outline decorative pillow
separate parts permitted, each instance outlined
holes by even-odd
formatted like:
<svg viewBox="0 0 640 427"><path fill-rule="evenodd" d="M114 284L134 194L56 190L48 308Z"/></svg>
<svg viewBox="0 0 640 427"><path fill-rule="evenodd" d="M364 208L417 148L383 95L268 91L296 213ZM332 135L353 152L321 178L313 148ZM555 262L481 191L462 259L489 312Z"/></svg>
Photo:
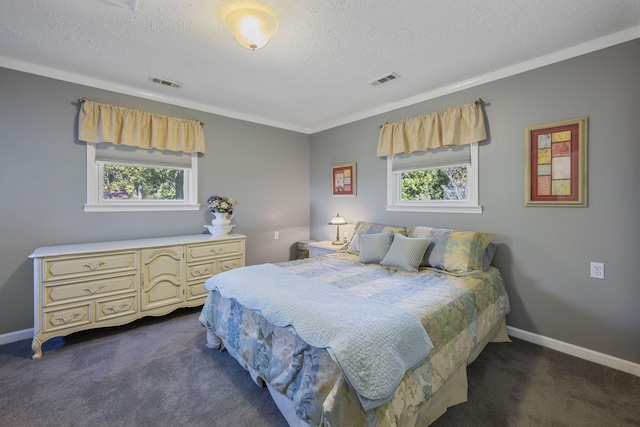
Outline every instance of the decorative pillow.
<svg viewBox="0 0 640 427"><path fill-rule="evenodd" d="M390 226L382 224L359 221L354 228L353 234L350 241L346 247L341 249L340 251L345 251L354 254L359 254L360 250L360 235L365 234L371 234L382 233L387 231L391 231L394 233L400 233L406 236L406 231L404 227L400 227Z"/></svg>
<svg viewBox="0 0 640 427"><path fill-rule="evenodd" d="M439 229L419 226L407 228L408 236L428 238L433 241L426 251L421 265L436 268L454 273L464 273L483 269L483 260L486 249L493 238L493 234L462 230L446 229Z"/></svg>
<svg viewBox="0 0 640 427"><path fill-rule="evenodd" d="M395 234L390 248L386 255L380 263L387 267L400 269L411 272L417 272L426 251L431 241L426 238L413 238L407 237L401 234Z"/></svg>
<svg viewBox="0 0 640 427"><path fill-rule="evenodd" d="M367 234L360 234L360 244L359 261L363 263L380 263L387 253L392 243L393 237L393 232L390 230L383 233Z"/></svg>

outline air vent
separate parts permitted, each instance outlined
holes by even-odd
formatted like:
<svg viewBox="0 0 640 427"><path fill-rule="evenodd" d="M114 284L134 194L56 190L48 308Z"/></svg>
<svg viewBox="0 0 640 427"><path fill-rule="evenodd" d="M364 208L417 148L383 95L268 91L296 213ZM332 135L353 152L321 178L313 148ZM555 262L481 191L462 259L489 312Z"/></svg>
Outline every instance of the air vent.
<svg viewBox="0 0 640 427"><path fill-rule="evenodd" d="M175 88L179 88L178 89L182 87L182 83L177 82L152 76L150 76L148 81L166 86Z"/></svg>
<svg viewBox="0 0 640 427"><path fill-rule="evenodd" d="M392 73L383 76L375 79L367 83L373 86L377 86L391 81L396 79L400 77L398 74L392 72Z"/></svg>

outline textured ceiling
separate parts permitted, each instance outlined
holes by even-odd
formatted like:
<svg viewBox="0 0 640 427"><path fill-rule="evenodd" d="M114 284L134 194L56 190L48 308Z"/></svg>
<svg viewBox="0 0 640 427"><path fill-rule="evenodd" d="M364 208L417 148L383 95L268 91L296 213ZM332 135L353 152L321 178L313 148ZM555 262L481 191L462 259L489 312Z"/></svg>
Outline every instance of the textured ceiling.
<svg viewBox="0 0 640 427"><path fill-rule="evenodd" d="M551 58L559 52L580 52L580 47L601 40L624 41L640 37L640 0L446 0L263 0L279 17L279 30L266 47L252 52L242 47L224 29L218 14L225 0L0 0L0 65L215 113L298 131L311 133L384 111L413 100L427 99L446 90L466 87L488 75ZM376 88L366 83L394 71L400 78ZM183 83L179 90L149 82L150 75Z"/></svg>

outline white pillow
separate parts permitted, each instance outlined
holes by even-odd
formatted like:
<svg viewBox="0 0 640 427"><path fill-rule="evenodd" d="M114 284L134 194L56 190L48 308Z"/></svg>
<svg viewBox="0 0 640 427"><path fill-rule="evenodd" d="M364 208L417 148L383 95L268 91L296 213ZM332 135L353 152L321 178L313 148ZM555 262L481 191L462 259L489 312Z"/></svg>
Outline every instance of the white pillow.
<svg viewBox="0 0 640 427"><path fill-rule="evenodd" d="M400 269L411 272L417 272L424 255L431 241L429 238L410 238L399 234L395 234L393 241L389 250L384 258L381 262L381 264L390 268Z"/></svg>
<svg viewBox="0 0 640 427"><path fill-rule="evenodd" d="M359 261L363 263L380 263L387 253L392 243L393 236L393 232L390 230L384 233L364 234L360 234L360 244Z"/></svg>

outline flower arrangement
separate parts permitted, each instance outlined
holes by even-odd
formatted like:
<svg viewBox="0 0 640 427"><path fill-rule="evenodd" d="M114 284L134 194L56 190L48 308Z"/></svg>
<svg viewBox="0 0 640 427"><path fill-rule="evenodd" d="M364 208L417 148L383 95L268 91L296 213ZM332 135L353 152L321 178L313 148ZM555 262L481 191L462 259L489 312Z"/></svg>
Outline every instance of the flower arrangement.
<svg viewBox="0 0 640 427"><path fill-rule="evenodd" d="M229 214L233 214L234 207L238 204L236 200L225 196L221 196L213 195L207 199L207 203L209 207L212 212L217 212Z"/></svg>

